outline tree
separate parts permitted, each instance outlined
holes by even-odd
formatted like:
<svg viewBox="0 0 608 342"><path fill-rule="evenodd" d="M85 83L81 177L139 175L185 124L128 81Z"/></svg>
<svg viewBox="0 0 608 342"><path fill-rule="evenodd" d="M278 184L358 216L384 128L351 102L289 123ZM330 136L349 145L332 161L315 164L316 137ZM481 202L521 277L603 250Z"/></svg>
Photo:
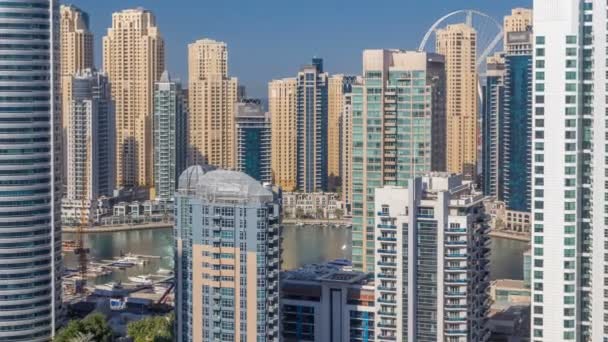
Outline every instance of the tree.
<svg viewBox="0 0 608 342"><path fill-rule="evenodd" d="M305 214L303 209L301 207L297 207L295 211L295 217L299 219L303 218Z"/></svg>
<svg viewBox="0 0 608 342"><path fill-rule="evenodd" d="M170 342L174 341L174 332L173 334L174 319L173 314L165 316L156 316L129 323L127 327L127 335L132 338L136 342Z"/></svg>
<svg viewBox="0 0 608 342"><path fill-rule="evenodd" d="M55 337L53 342L71 342L88 341L84 338L90 338L91 341L102 342L113 342L113 331L107 323L104 315L100 313L93 313L80 320L71 320L68 325L59 331Z"/></svg>
<svg viewBox="0 0 608 342"><path fill-rule="evenodd" d="M342 219L344 214L343 210L341 209L335 209L334 212L335 217L338 219Z"/></svg>

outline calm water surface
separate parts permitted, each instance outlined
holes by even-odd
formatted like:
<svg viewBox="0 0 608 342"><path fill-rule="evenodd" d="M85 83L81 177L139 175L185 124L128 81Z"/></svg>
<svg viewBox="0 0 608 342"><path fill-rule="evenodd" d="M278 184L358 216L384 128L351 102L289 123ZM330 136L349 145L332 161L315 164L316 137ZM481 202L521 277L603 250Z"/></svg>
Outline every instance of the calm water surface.
<svg viewBox="0 0 608 342"><path fill-rule="evenodd" d="M151 259L148 264L131 268L126 270L116 270L111 276L98 278L95 283L104 283L118 280L127 281L129 276L154 273L160 268L173 269L173 238L171 229L156 229L124 232L87 234L85 242L91 251L90 259L97 262L111 259L125 253L160 256L160 259ZM288 225L283 229L283 269L291 269L299 267L305 264L318 263L339 258L351 259L351 231L347 229L311 226L299 227ZM517 241L497 238L492 240L491 273L491 279L504 278L523 279L523 253L527 248L528 243ZM76 267L76 259L72 253L68 253L64 259L66 266L72 268ZM65 233L64 239L75 239L74 234Z"/></svg>

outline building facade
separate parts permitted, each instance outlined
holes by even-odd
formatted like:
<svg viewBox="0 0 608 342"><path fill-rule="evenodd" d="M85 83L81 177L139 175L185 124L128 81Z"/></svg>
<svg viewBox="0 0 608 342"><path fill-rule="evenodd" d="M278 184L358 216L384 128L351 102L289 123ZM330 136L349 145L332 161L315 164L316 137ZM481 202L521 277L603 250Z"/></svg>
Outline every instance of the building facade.
<svg viewBox="0 0 608 342"><path fill-rule="evenodd" d="M482 180L482 186L484 193L488 196L493 196L500 201L504 200L504 182L505 136L505 112L504 108L505 104L505 63L503 54L499 53L492 56L488 57L485 78L485 83L482 87Z"/></svg>
<svg viewBox="0 0 608 342"><path fill-rule="evenodd" d="M187 101L180 83L172 80L169 74L166 70L159 81L155 83L154 94L153 132L154 152L154 194L154 198L159 201L172 201L176 190L178 177L186 167L187 155L187 147L185 143L187 139Z"/></svg>
<svg viewBox="0 0 608 342"><path fill-rule="evenodd" d="M0 3L0 23L3 33L0 39L3 48L0 63L0 76L3 80L0 89L0 189L0 241L0 252L2 256L0 264L0 323L0 341L36 341L45 342L51 340L60 321L63 312L61 283L62 269L60 216L61 182L61 137L62 133L60 97L59 22L59 1L36 0Z"/></svg>
<svg viewBox="0 0 608 342"><path fill-rule="evenodd" d="M376 214L375 249L377 266L375 270L375 296L376 300L375 331L376 341L415 341L419 342L452 341L466 342L473 341L487 341L489 336L485 323L488 310L489 269L488 227L483 205L483 194L475 192L472 183L462 183L462 176L442 174L431 174L411 181L407 188L391 186L376 189L375 210Z"/></svg>
<svg viewBox="0 0 608 342"><path fill-rule="evenodd" d="M504 200L510 210L529 212L531 208L532 158L532 94L533 90L532 83L532 40L533 36L531 24L526 24L526 31L517 31L513 30L507 34L505 62L504 130L504 191ZM518 9L526 13L524 9Z"/></svg>
<svg viewBox="0 0 608 342"><path fill-rule="evenodd" d="M281 334L283 342L314 342L337 341L370 342L374 341L374 290L373 283L366 274L357 272L345 271L323 265L299 269L283 273L281 279Z"/></svg>
<svg viewBox="0 0 608 342"><path fill-rule="evenodd" d="M418 52L394 50L365 50L363 54L363 84L354 86L352 104L353 108L352 123L353 140L352 185L352 215L353 219L352 248L353 269L368 272L374 272L374 217L374 189L385 185L406 186L411 178L435 170L445 170L445 73L443 56Z"/></svg>
<svg viewBox="0 0 608 342"><path fill-rule="evenodd" d="M352 174L353 152L353 127L352 123L353 113L353 93L344 94L344 102L342 114L340 119L341 131L341 161L340 174L342 194L342 200L344 204L345 215L351 215L353 197L352 196Z"/></svg>
<svg viewBox="0 0 608 342"><path fill-rule="evenodd" d="M605 2L576 0L560 1L534 0L534 42L533 139L532 228L532 298L531 341L603 341L608 339L608 286L606 228L608 222L606 188L608 180L607 118L606 89L608 68L606 63L608 7Z"/></svg>
<svg viewBox="0 0 608 342"><path fill-rule="evenodd" d="M505 51L488 58L482 104L482 181L485 194L493 196L500 201L504 201L509 209L524 212L530 212L531 181L532 97L532 38L531 23L528 19L530 10L522 9L514 9L514 14L505 18L509 31L505 36Z"/></svg>
<svg viewBox="0 0 608 342"><path fill-rule="evenodd" d="M71 91L68 117L67 144L65 148L67 157L67 192L62 202L62 221L72 224L86 224L92 221L98 198L102 196L112 196L115 184L115 114L110 85L106 74L88 69L76 72L71 83Z"/></svg>
<svg viewBox="0 0 608 342"><path fill-rule="evenodd" d="M237 100L237 79L228 75L228 52L227 45L223 42L207 39L202 39L188 45L189 100L189 120L188 125L189 165L208 164L227 169L236 169L236 154L235 123L235 104Z"/></svg>
<svg viewBox="0 0 608 342"><path fill-rule="evenodd" d="M116 110L116 179L117 187L140 187L149 188L153 186L153 161L152 122L154 85L165 69L165 59L164 42L157 25L155 16L150 11L139 8L123 10L112 14L112 24L103 40L103 68L110 78Z"/></svg>
<svg viewBox="0 0 608 342"><path fill-rule="evenodd" d="M296 145L297 153L297 185L299 190L306 192L323 191L327 189L327 165L328 147L327 143L328 123L328 74L323 72L323 60L319 58L313 58L312 63L303 67L297 75L296 118L297 141Z"/></svg>
<svg viewBox="0 0 608 342"><path fill-rule="evenodd" d="M192 166L184 171L180 177L176 202L175 238L176 248L176 329L178 342L233 341L279 341L279 308L280 222L280 200L279 195L249 176L240 172L219 170L206 173L201 166Z"/></svg>
<svg viewBox="0 0 608 342"><path fill-rule="evenodd" d="M327 131L328 191L336 191L338 187L342 187L342 154L343 150L342 145L343 131L342 120L345 104L344 96L352 91L352 86L357 80L357 76L350 76L339 74L328 77L328 120Z"/></svg>
<svg viewBox="0 0 608 342"><path fill-rule="evenodd" d="M297 149L296 108L297 82L295 78L284 78L286 79L274 80L269 83L268 98L269 96L269 110L271 117L271 157L272 183L281 187L286 191L295 191L297 188Z"/></svg>
<svg viewBox="0 0 608 342"><path fill-rule="evenodd" d="M236 106L236 117L237 161L237 170L246 174L261 182L268 183L272 183L271 158L271 124L270 115L264 111L260 100L254 99L242 99Z"/></svg>
<svg viewBox="0 0 608 342"><path fill-rule="evenodd" d="M343 203L339 194L330 192L305 193L301 192L284 192L282 198L282 203L283 213L285 218L300 219L305 218L326 219L341 219L344 215Z"/></svg>
<svg viewBox="0 0 608 342"><path fill-rule="evenodd" d="M89 24L89 15L74 5L60 5L60 47L61 69L62 113L62 123L64 138L62 142L65 146L67 143L67 131L69 123L69 115L72 91L71 86L72 78L77 71L94 68L93 49L93 35L90 31ZM62 155L63 165L63 173L67 168L67 156L64 151ZM67 177L64 173L64 185L67 181Z"/></svg>
<svg viewBox="0 0 608 342"><path fill-rule="evenodd" d="M436 33L436 52L445 56L446 82L446 118L447 140L446 145L447 171L462 174L473 180L477 173L478 137L478 125L477 112L478 103L476 53L477 34L474 28L465 24L454 24L442 29L438 29Z"/></svg>

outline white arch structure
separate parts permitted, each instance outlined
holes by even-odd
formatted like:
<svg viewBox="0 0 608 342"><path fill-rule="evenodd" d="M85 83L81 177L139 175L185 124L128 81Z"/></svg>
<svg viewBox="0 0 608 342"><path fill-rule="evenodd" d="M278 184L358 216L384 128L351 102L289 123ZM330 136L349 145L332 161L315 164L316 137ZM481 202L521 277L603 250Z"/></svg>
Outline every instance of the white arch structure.
<svg viewBox="0 0 608 342"><path fill-rule="evenodd" d="M469 9L465 9L461 10L458 10L447 14L436 21L430 28L425 35L417 51L425 51L427 43L431 36L441 24L451 17L457 16L462 14L466 15L466 22L468 25L472 25L474 15L476 15L490 20L498 29L498 33L490 43L478 57L476 63L478 69L482 63L503 39L503 28L501 24L492 17L480 11Z"/></svg>

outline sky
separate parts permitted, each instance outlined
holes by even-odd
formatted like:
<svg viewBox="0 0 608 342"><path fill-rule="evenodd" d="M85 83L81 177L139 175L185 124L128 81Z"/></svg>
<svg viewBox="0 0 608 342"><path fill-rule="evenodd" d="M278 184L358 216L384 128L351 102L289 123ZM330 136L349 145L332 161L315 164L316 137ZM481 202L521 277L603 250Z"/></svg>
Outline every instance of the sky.
<svg viewBox="0 0 608 342"><path fill-rule="evenodd" d="M248 97L266 98L268 80L295 76L301 65L308 64L313 56L323 57L326 71L330 73L359 74L362 67L361 60L362 50L372 48L394 48L415 50L431 25L439 18L452 11L462 9L475 9L491 15L499 21L515 7L531 7L531 0L188 0L66 0L89 13L91 20L91 28L95 36L95 63L101 68L101 39L111 25L111 13L127 8L142 7L152 11L156 16L158 25L166 44L167 68L172 75L187 83L187 45L197 39L210 38L228 43L229 75L239 78L239 84L246 85Z"/></svg>

